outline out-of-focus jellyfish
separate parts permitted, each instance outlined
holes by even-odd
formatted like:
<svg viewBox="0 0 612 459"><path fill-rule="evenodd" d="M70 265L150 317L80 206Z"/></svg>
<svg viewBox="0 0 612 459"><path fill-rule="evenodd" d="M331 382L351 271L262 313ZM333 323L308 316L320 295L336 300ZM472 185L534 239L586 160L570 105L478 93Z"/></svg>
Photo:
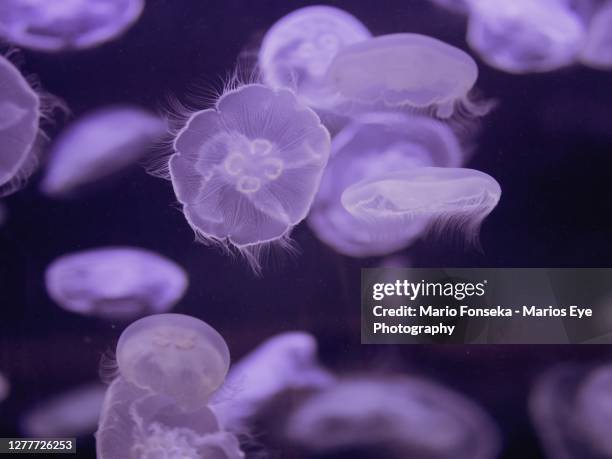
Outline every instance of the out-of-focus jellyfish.
<svg viewBox="0 0 612 459"><path fill-rule="evenodd" d="M39 97L12 63L0 55L0 197L14 192L22 186L37 166L36 148L39 137L39 116L41 108Z"/></svg>
<svg viewBox="0 0 612 459"><path fill-rule="evenodd" d="M93 47L116 38L138 19L144 7L144 0L59 0L55 1L41 0L3 0L0 4L0 36L21 47L50 52Z"/></svg>
<svg viewBox="0 0 612 459"><path fill-rule="evenodd" d="M78 120L63 133L55 143L50 154L50 161L40 188L45 194L56 196L68 194L77 188L108 176L136 162L146 153L148 148L166 133L165 123L159 118L140 108L126 106L100 109Z"/></svg>
<svg viewBox="0 0 612 459"><path fill-rule="evenodd" d="M265 83L273 88L291 87L306 104L315 107L328 105L329 92L324 78L330 63L338 51L347 45L368 39L372 35L360 21L345 11L334 7L317 5L298 9L283 17L272 26L265 35L259 53L259 63Z"/></svg>
<svg viewBox="0 0 612 459"><path fill-rule="evenodd" d="M116 353L119 372L126 381L150 392L166 396L183 409L193 409L207 404L212 393L216 391L224 381L230 362L230 354L223 337L206 323L196 318L179 314L157 314L140 319L126 328L119 339Z"/></svg>
<svg viewBox="0 0 612 459"><path fill-rule="evenodd" d="M442 8L452 12L467 15L469 12L469 7L468 0L429 0L433 3Z"/></svg>
<svg viewBox="0 0 612 459"><path fill-rule="evenodd" d="M7 378L1 373L0 374L0 402L1 402L7 398L10 392L10 384Z"/></svg>
<svg viewBox="0 0 612 459"><path fill-rule="evenodd" d="M448 118L457 113L464 117L482 115L491 108L489 103L476 103L470 100L469 95L478 77L478 68L475 61L465 52L444 42L429 36L403 33L380 36L348 46L338 52L329 67L327 75L327 84L336 90L343 102L337 110L350 112L377 109L402 109L433 114L440 118Z"/></svg>
<svg viewBox="0 0 612 459"><path fill-rule="evenodd" d="M609 1L596 11L589 24L585 43L580 55L581 62L591 67L602 69L608 69L612 68L612 1Z"/></svg>
<svg viewBox="0 0 612 459"><path fill-rule="evenodd" d="M25 435L37 437L52 437L89 435L95 431L106 390L105 386L99 383L95 383L79 387L54 397L40 404L25 414L21 420L21 427Z"/></svg>
<svg viewBox="0 0 612 459"><path fill-rule="evenodd" d="M287 437L315 453L329 453L361 447L371 447L382 448L386 453L379 456L403 458L420 457L431 459L493 459L499 451L500 444L498 431L489 416L476 405L463 397L431 382L414 378L400 377L388 379L362 378L347 379L307 399L290 417L287 428Z"/></svg>
<svg viewBox="0 0 612 459"><path fill-rule="evenodd" d="M174 262L151 251L132 247L108 247L77 252L62 256L54 261L46 270L46 285L48 293L56 303L67 310L82 314L114 319L130 319L141 315L168 311L183 295L188 283L187 276L184 270Z"/></svg>
<svg viewBox="0 0 612 459"><path fill-rule="evenodd" d="M334 381L334 377L320 365L317 359L317 345L314 336L304 332L286 332L268 339L231 368L224 387L214 395L211 406L218 417L220 423L226 430L241 431L245 423L255 415L259 409L279 394L289 389L318 389L328 386Z"/></svg>
<svg viewBox="0 0 612 459"><path fill-rule="evenodd" d="M376 225L383 231L390 233L402 233L407 224L417 221L424 221L440 230L447 228L460 230L468 243L476 243L482 222L496 206L501 196L501 188L497 181L487 174L472 169L426 167L388 173L373 179L364 180L349 187L342 193L341 200L344 207L351 215Z"/></svg>
<svg viewBox="0 0 612 459"><path fill-rule="evenodd" d="M244 455L235 436L219 429L218 423L212 411L206 406L200 406L186 411L174 404L172 399L160 394L152 394L129 383L122 377L118 377L111 383L105 398L96 435L97 458L102 459L132 458L136 459L169 458L243 459Z"/></svg>
<svg viewBox="0 0 612 459"><path fill-rule="evenodd" d="M612 457L612 440L610 436L610 426L612 422L612 366L608 365L593 369L588 369L574 365L562 365L549 370L541 376L530 396L530 411L539 436L549 457L557 459L599 459Z"/></svg>
<svg viewBox="0 0 612 459"><path fill-rule="evenodd" d="M182 205L186 219L199 237L206 242L215 242L239 249L257 271L259 264L255 254L265 243L282 242L294 226L307 216L329 155L330 141L329 134L315 113L297 100L296 96L288 89L275 90L256 84L249 84L225 94L217 101L215 108L201 111L192 115L186 125L178 134L174 143L175 154L170 158L169 169L176 196Z"/></svg>
<svg viewBox="0 0 612 459"><path fill-rule="evenodd" d="M321 240L342 254L358 257L385 255L406 247L422 234L426 223L418 222L404 226L402 232L391 233L380 231L381 227L355 218L341 205L341 194L350 186L365 179L375 179L383 174L426 166L457 167L463 162L464 156L458 141L448 126L431 118L393 113L374 113L359 117L333 138L330 162L325 172L308 221L309 225Z"/></svg>
<svg viewBox="0 0 612 459"><path fill-rule="evenodd" d="M516 73L546 72L574 63L583 44L585 33L584 27L579 17L560 0L470 0L471 11L468 25L467 40L469 45L491 66L507 72Z"/></svg>

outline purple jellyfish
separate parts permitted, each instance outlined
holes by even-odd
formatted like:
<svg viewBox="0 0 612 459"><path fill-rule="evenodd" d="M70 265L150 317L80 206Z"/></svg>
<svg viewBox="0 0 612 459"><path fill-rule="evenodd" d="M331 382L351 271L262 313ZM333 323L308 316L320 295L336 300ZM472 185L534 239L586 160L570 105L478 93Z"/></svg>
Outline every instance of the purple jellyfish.
<svg viewBox="0 0 612 459"><path fill-rule="evenodd" d="M490 66L511 73L547 72L571 64L576 60L584 41L585 31L580 18L559 0L470 0L471 11L468 25L467 42Z"/></svg>
<svg viewBox="0 0 612 459"><path fill-rule="evenodd" d="M82 314L114 319L129 319L143 315L168 311L183 295L188 285L187 275L183 269L172 261L153 252L139 248L125 247L108 247L77 252L63 256L55 260L46 270L46 285L49 295L55 302L66 310Z"/></svg>
<svg viewBox="0 0 612 459"><path fill-rule="evenodd" d="M137 320L124 330L119 340L116 353L119 372L122 378L139 388L155 394L160 394L172 400L174 404L185 410L192 409L208 404L210 397L223 383L230 364L230 354L224 339L218 332L201 320L181 314L157 314Z"/></svg>
<svg viewBox="0 0 612 459"><path fill-rule="evenodd" d="M218 417L220 423L226 430L241 431L246 423L267 403L280 393L290 389L319 388L328 387L335 379L317 360L317 344L313 336L304 332L285 332L267 340L231 368L223 388L216 393L211 403L211 407Z"/></svg>
<svg viewBox="0 0 612 459"><path fill-rule="evenodd" d="M309 225L320 239L340 253L356 257L363 257L389 254L408 246L420 236L425 228L426 222L416 221L404 227L401 232L392 234L381 230L380 226L355 218L342 206L341 195L347 187L366 179L375 179L383 174L426 166L457 167L463 162L464 155L454 134L446 125L430 118L392 113L362 115L333 138L331 159L323 177L320 188L308 220Z"/></svg>
<svg viewBox="0 0 612 459"><path fill-rule="evenodd" d="M607 1L602 7L597 10L589 22L587 34L584 46L581 51L580 55L580 59L582 63L588 66L599 69L612 69L612 1Z"/></svg>
<svg viewBox="0 0 612 459"><path fill-rule="evenodd" d="M244 455L235 436L220 429L213 412L205 405L186 411L175 405L171 399L163 395L150 393L131 384L120 376L113 381L108 390L103 405L96 437L97 459L138 458L178 458L243 459Z"/></svg>
<svg viewBox="0 0 612 459"><path fill-rule="evenodd" d="M471 244L477 244L479 229L483 221L498 204L501 194L501 188L497 181L487 174L472 169L452 168L424 167L384 174L376 178L363 180L345 189L341 197L342 206L353 216L369 223L390 234L403 233L407 225L425 221L439 231L447 229L462 231L467 242Z"/></svg>
<svg viewBox="0 0 612 459"><path fill-rule="evenodd" d="M490 109L490 103L476 103L470 100L470 93L478 77L478 68L475 61L466 53L435 38L423 35L403 33L380 36L345 47L337 53L330 65L326 76L329 87L333 87L342 103L333 110L348 113L386 109L415 111L434 115L440 118L449 118L456 113L463 117L481 116Z"/></svg>
<svg viewBox="0 0 612 459"><path fill-rule="evenodd" d="M96 429L98 420L106 390L105 386L99 383L94 383L75 388L65 393L56 396L49 400L44 402L25 414L21 421L22 430L27 436L40 437L68 437L92 434Z"/></svg>
<svg viewBox="0 0 612 459"><path fill-rule="evenodd" d="M387 379L355 378L342 381L307 399L289 418L287 432L288 438L315 453L328 453L349 448L368 447L380 448L391 457L426 457L430 459L492 459L496 457L500 449L499 433L488 415L473 403L460 395L428 381L405 377Z"/></svg>
<svg viewBox="0 0 612 459"><path fill-rule="evenodd" d="M371 38L371 34L361 22L347 12L334 7L317 5L302 8L294 11L277 21L267 32L259 52L259 63L265 84L276 89L286 87L294 90L300 99L310 106L319 107L328 105L329 91L325 83L325 76L330 63L338 51L348 45Z"/></svg>
<svg viewBox="0 0 612 459"><path fill-rule="evenodd" d="M8 60L0 55L0 196L11 194L22 187L37 165L36 149L39 138L39 117L41 106L39 98L35 91L29 86L26 80Z"/></svg>
<svg viewBox="0 0 612 459"><path fill-rule="evenodd" d="M58 0L54 1L42 0L1 0L0 5L0 36L19 46L36 50L50 52L89 48L111 40L119 36L139 18L144 6L144 0Z"/></svg>
<svg viewBox="0 0 612 459"><path fill-rule="evenodd" d="M258 249L268 243L285 241L291 229L307 216L329 155L330 135L314 112L300 103L292 92L286 89L275 90L255 84L240 87L220 97L214 109L203 110L192 115L186 125L178 134L174 143L175 154L169 160L169 172L177 198L183 206L185 217L201 240L236 248L247 257L256 272L260 267L257 257Z"/></svg>
<svg viewBox="0 0 612 459"><path fill-rule="evenodd" d="M166 127L163 121L144 110L134 107L112 107L98 110L78 120L63 133L53 147L41 189L45 194L53 196L65 195L85 184L90 183L110 175L139 160L151 145L166 133Z"/></svg>

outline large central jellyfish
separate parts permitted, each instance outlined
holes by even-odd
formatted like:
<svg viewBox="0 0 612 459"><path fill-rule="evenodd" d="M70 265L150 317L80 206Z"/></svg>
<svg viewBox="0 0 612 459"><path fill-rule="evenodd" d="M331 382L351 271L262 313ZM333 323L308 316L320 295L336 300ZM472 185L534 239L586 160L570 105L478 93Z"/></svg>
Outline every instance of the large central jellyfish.
<svg viewBox="0 0 612 459"><path fill-rule="evenodd" d="M175 154L169 160L170 175L177 198L181 202L186 219L201 239L237 247L242 253L247 254L255 269L259 267L256 257L252 256L262 244L281 240L288 235L293 226L305 218L309 210L329 156L330 141L329 134L314 112L300 103L292 92L286 89L276 90L252 83L229 92L219 99L214 108L194 113L174 141Z"/></svg>

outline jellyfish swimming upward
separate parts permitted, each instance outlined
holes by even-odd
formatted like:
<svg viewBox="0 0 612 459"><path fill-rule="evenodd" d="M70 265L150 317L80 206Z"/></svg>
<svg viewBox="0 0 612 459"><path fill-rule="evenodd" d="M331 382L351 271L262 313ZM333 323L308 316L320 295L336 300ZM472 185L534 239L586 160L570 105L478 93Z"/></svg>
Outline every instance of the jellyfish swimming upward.
<svg viewBox="0 0 612 459"><path fill-rule="evenodd" d="M183 129L178 134L174 143L175 154L169 160L170 177L177 197L182 205L186 219L201 239L229 245L249 255L263 244L282 240L308 213L329 156L330 141L329 134L314 112L299 102L294 93L286 89L275 90L256 84L240 87L220 97L214 109L200 111L192 115Z"/></svg>
<svg viewBox="0 0 612 459"><path fill-rule="evenodd" d="M0 4L0 36L17 45L37 50L51 52L88 48L116 38L138 19L144 7L144 0L3 0Z"/></svg>
<svg viewBox="0 0 612 459"><path fill-rule="evenodd" d="M27 179L37 166L36 148L39 137L39 126L40 102L39 97L12 63L0 55L0 196L11 194L21 188Z"/></svg>

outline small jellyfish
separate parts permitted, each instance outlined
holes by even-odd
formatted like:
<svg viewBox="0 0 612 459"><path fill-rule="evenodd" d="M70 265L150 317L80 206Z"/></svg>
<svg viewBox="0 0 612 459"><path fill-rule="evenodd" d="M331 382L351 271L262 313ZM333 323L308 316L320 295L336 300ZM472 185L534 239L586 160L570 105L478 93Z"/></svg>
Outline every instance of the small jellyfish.
<svg viewBox="0 0 612 459"><path fill-rule="evenodd" d="M136 162L147 152L147 148L162 137L166 131L165 123L157 117L142 109L135 107L124 106L100 109L78 120L63 133L55 143L50 154L50 161L47 167L45 176L40 186L44 193L51 196L59 196L66 195L82 186L106 177Z"/></svg>
<svg viewBox="0 0 612 459"><path fill-rule="evenodd" d="M329 92L325 84L325 75L332 60L338 51L348 45L365 40L371 37L370 33L360 21L345 11L334 7L317 5L298 9L283 17L272 26L265 35L259 53L259 66L262 72L264 82L269 86L276 89L286 87L293 89L300 98L309 106L318 107L328 105Z"/></svg>
<svg viewBox="0 0 612 459"><path fill-rule="evenodd" d="M487 174L472 169L425 167L397 172L392 172L373 179L361 181L349 187L342 193L341 200L342 204L349 213L357 218L368 221L380 227L380 230L392 233L402 232L407 224L416 221L426 221L441 231L446 228L462 230L468 243L477 243L479 229L483 221L498 204L501 194L501 188L497 181Z"/></svg>
<svg viewBox="0 0 612 459"><path fill-rule="evenodd" d="M220 424L226 429L239 432L247 422L267 403L279 394L289 389L322 388L331 384L335 378L317 362L317 345L314 336L304 332L286 332L268 339L231 368L223 388L215 394L210 405L218 417Z"/></svg>
<svg viewBox="0 0 612 459"><path fill-rule="evenodd" d="M612 1L608 1L599 9L596 12L590 21L585 42L580 54L580 59L582 63L591 67L599 69L612 69Z"/></svg>
<svg viewBox="0 0 612 459"><path fill-rule="evenodd" d="M348 46L338 52L329 67L327 75L328 83L345 101L340 111L357 111L377 109L405 109L434 115L440 118L448 118L457 113L465 117L481 115L490 109L489 104L476 103L470 100L469 95L478 77L478 68L475 61L465 52L439 40L425 35L403 33L380 36Z"/></svg>
<svg viewBox="0 0 612 459"><path fill-rule="evenodd" d="M168 311L183 296L188 284L187 275L183 269L174 262L151 251L132 247L108 247L82 251L65 255L55 260L46 270L46 287L51 298L64 309L81 314L113 319L129 319L143 315Z"/></svg>
<svg viewBox="0 0 612 459"><path fill-rule="evenodd" d="M394 113L372 113L359 117L347 126L333 139L331 160L325 172L308 221L310 227L322 241L342 254L357 257L387 255L408 246L421 235L426 225L420 222L405 225L402 232L393 234L380 232L380 227L355 218L341 205L341 196L345 189L361 180L374 179L383 174L425 166L456 167L461 165L465 156L454 133L446 125L431 118Z"/></svg>
<svg viewBox="0 0 612 459"><path fill-rule="evenodd" d="M29 86L26 80L8 60L0 55L0 196L11 194L21 188L37 166L37 143L39 139L39 117L41 106L39 98L35 91Z"/></svg>
<svg viewBox="0 0 612 459"><path fill-rule="evenodd" d="M286 89L275 90L256 84L249 84L225 94L217 102L215 108L201 111L192 115L186 125L178 134L174 143L175 154L169 159L169 172L176 195L182 205L186 219L199 237L206 242L214 242L237 248L252 264L256 271L260 263L252 255L264 245L287 237L291 229L307 216L329 155L330 141L329 134L314 112L300 103L292 92Z"/></svg>
<svg viewBox="0 0 612 459"><path fill-rule="evenodd" d="M65 393L55 396L49 400L42 403L25 414L21 420L21 427L24 434L35 437L68 437L92 434L96 429L102 405L107 387L99 383L94 383L75 388Z"/></svg>
<svg viewBox="0 0 612 459"><path fill-rule="evenodd" d="M132 458L137 459L163 458L174 459L243 459L244 455L240 448L237 438L231 433L221 430L213 413L207 406L200 406L188 411L183 410L173 403L172 399L160 394L152 394L127 382L121 377L117 377L108 389L101 412L98 429L96 433L96 447L98 459Z"/></svg>
<svg viewBox="0 0 612 459"><path fill-rule="evenodd" d="M467 36L468 44L492 67L511 73L525 73L550 71L569 65L575 61L583 44L585 33L584 27L579 17L559 0L470 0L470 13Z"/></svg>
<svg viewBox="0 0 612 459"><path fill-rule="evenodd" d="M0 402L1 402L7 398L10 392L10 384L7 378L1 373L0 374Z"/></svg>
<svg viewBox="0 0 612 459"><path fill-rule="evenodd" d="M144 0L1 0L0 5L0 36L19 46L41 51L52 52L90 48L118 37L132 25L140 16L144 7Z"/></svg>
<svg viewBox="0 0 612 459"><path fill-rule="evenodd" d="M496 458L500 448L499 433L489 416L476 405L462 396L431 382L414 378L400 377L383 379L362 377L344 380L310 397L290 415L287 427L287 437L308 450L318 454L369 447L381 452L380 457L444 459L491 459Z"/></svg>
<svg viewBox="0 0 612 459"><path fill-rule="evenodd" d="M207 404L212 393L216 391L224 381L230 362L229 350L222 336L206 323L193 317L177 314L157 314L140 319L126 328L119 339L116 353L119 372L124 379L139 388L171 398L182 409L193 409Z"/></svg>

